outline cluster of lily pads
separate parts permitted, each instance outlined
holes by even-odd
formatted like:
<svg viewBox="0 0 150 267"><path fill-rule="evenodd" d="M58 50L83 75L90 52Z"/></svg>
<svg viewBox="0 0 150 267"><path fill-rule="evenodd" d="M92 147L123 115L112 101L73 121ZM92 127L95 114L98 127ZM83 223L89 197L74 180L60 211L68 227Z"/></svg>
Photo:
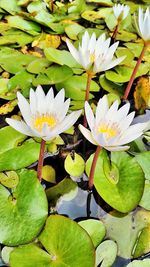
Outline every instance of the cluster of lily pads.
<svg viewBox="0 0 150 267"><path fill-rule="evenodd" d="M66 266L77 267L114 266L127 267L150 266L150 260L141 258L150 251L150 155L149 146L150 114L148 109L150 105L150 85L148 76L150 71L150 9L146 0L140 2L126 1L94 0L55 1L43 0L0 0L0 96L1 102L0 113L1 117L0 144L0 266L23 267Z"/></svg>

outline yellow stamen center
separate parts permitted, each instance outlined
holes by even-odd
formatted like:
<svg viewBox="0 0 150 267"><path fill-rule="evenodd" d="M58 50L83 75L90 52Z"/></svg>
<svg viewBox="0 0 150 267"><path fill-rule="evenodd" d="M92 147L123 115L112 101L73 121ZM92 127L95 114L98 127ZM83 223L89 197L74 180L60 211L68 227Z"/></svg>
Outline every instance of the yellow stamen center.
<svg viewBox="0 0 150 267"><path fill-rule="evenodd" d="M34 122L34 127L39 131L41 131L43 127L44 124L47 124L48 126L48 127L52 128L56 125L57 121L56 117L52 115L44 114L45 115L40 115L35 117Z"/></svg>
<svg viewBox="0 0 150 267"><path fill-rule="evenodd" d="M93 53L91 54L90 55L90 62L93 63L94 63L95 59L95 54Z"/></svg>
<svg viewBox="0 0 150 267"><path fill-rule="evenodd" d="M98 128L97 130L98 134L103 133L101 134L106 134L108 139L112 138L119 134L119 130L116 125L117 124L111 125L111 127L107 124L101 124Z"/></svg>

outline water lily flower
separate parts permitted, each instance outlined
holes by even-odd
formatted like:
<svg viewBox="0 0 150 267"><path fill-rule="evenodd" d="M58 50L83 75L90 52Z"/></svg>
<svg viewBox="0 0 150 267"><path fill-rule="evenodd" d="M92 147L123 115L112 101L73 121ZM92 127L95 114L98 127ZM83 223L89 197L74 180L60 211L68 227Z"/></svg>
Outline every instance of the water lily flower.
<svg viewBox="0 0 150 267"><path fill-rule="evenodd" d="M111 40L109 37L107 40L105 34L102 34L96 41L96 35L94 32L90 38L89 34L86 30L82 38L82 42L80 46L80 43L79 46L78 51L67 38L66 42L70 52L75 59L87 72L91 72L95 74L99 72L105 71L112 68L122 62L125 57L120 57L113 60L114 54L118 46L119 42L117 42L110 46L110 42Z"/></svg>
<svg viewBox="0 0 150 267"><path fill-rule="evenodd" d="M145 42L150 41L150 9L149 7L147 8L145 14L142 8L139 8L138 17L138 22L135 18L135 22L138 33Z"/></svg>
<svg viewBox="0 0 150 267"><path fill-rule="evenodd" d="M130 7L126 5L116 4L113 6L113 11L116 18L116 19L120 21L120 20L124 20L128 15L130 10Z"/></svg>
<svg viewBox="0 0 150 267"><path fill-rule="evenodd" d="M38 86L36 90L30 89L30 104L19 91L17 92L18 104L20 110L23 117L24 121L19 121L9 118L6 119L6 122L15 129L20 132L26 135L30 136L39 137L46 141L51 140L72 126L77 120L81 114L81 110L73 112L66 116L69 108L70 103L70 99L64 100L65 96L65 92L62 88L59 93L54 98L54 93L52 87L48 92L46 96L41 86Z"/></svg>
<svg viewBox="0 0 150 267"><path fill-rule="evenodd" d="M87 101L85 104L85 112L87 120L90 130L87 129L81 125L79 125L80 130L87 140L96 145L104 148L110 151L121 151L129 149L129 146L125 146L125 145L141 136L145 128L145 123L139 123L130 126L134 117L135 111L128 114L130 106L130 104L128 103L118 109L118 101L116 101L112 104L110 108L109 108L107 96L106 95L99 100L96 110L96 114L94 115L92 110Z"/></svg>

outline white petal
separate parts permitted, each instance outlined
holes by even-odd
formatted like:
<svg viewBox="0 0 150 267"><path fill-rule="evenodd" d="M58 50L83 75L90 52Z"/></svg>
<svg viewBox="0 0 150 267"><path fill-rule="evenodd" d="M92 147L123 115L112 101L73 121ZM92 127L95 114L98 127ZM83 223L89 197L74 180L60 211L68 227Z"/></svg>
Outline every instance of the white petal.
<svg viewBox="0 0 150 267"><path fill-rule="evenodd" d="M78 110L80 111L75 111L68 115L66 117L59 125L55 127L53 131L57 134L55 135L58 135L63 132L69 129L78 119L82 112L82 110Z"/></svg>
<svg viewBox="0 0 150 267"><path fill-rule="evenodd" d="M130 104L128 103L124 105L120 108L119 109L117 113L116 121L118 121L118 122L123 119L123 118L127 116L128 113L130 108Z"/></svg>
<svg viewBox="0 0 150 267"><path fill-rule="evenodd" d="M111 146L113 147L109 146L111 147L104 147L106 150L111 151L125 151L129 149L131 147L129 146L113 146L115 147Z"/></svg>
<svg viewBox="0 0 150 267"><path fill-rule="evenodd" d="M105 94L98 102L96 110L96 123L97 127L100 122L105 116L109 108L107 96Z"/></svg>
<svg viewBox="0 0 150 267"><path fill-rule="evenodd" d="M120 57L110 62L106 65L104 65L102 66L102 70L105 71L114 67L122 62L126 57L127 56L124 56Z"/></svg>
<svg viewBox="0 0 150 267"><path fill-rule="evenodd" d="M114 122L117 115L117 114L119 103L117 99L110 107L105 116L106 118L107 119L105 120L112 121Z"/></svg>
<svg viewBox="0 0 150 267"><path fill-rule="evenodd" d="M88 49L92 55L93 51L94 53L96 42L96 35L97 34L93 33L90 39L90 41L88 47Z"/></svg>
<svg viewBox="0 0 150 267"><path fill-rule="evenodd" d="M95 145L98 145L94 139L90 131L80 124L79 127L79 128L81 132L88 141Z"/></svg>
<svg viewBox="0 0 150 267"><path fill-rule="evenodd" d="M68 111L70 104L70 99L68 99L63 103L62 108L61 107L58 111L57 109L57 117L59 121L62 121L65 117Z"/></svg>
<svg viewBox="0 0 150 267"><path fill-rule="evenodd" d="M13 119L7 118L6 121L11 127L20 132L28 136L35 136L33 132L27 124L24 124L26 123L22 121L18 121Z"/></svg>
<svg viewBox="0 0 150 267"><path fill-rule="evenodd" d="M119 141L118 139L118 144L121 145L128 143L136 139L142 135L144 130L146 126L146 124L145 123L141 124L143 123L138 123L140 124L131 125L125 132L121 137Z"/></svg>
<svg viewBox="0 0 150 267"><path fill-rule="evenodd" d="M37 112L41 113L39 114L44 114L46 113L46 109L45 102L46 97L42 87L39 85L38 85L36 90L35 92L36 96L37 108Z"/></svg>
<svg viewBox="0 0 150 267"><path fill-rule="evenodd" d="M84 51L88 50L88 46L90 39L90 35L89 37L88 31L85 31L85 32L82 37L82 43L81 47L83 51Z"/></svg>
<svg viewBox="0 0 150 267"><path fill-rule="evenodd" d="M90 128L91 130L94 126L95 122L95 118L92 110L88 102L86 100L85 105L85 112L87 121Z"/></svg>
<svg viewBox="0 0 150 267"><path fill-rule="evenodd" d="M30 125L31 121L31 115L32 117L31 113L30 106L28 102L21 93L17 92L18 104L19 108L26 123Z"/></svg>
<svg viewBox="0 0 150 267"><path fill-rule="evenodd" d="M29 100L30 98L30 108L32 115L35 115L37 112L37 108L36 95L33 89L31 87L30 92L29 96L30 94Z"/></svg>
<svg viewBox="0 0 150 267"><path fill-rule="evenodd" d="M71 54L78 63L80 64L80 61L78 51L67 38L66 42L69 50Z"/></svg>

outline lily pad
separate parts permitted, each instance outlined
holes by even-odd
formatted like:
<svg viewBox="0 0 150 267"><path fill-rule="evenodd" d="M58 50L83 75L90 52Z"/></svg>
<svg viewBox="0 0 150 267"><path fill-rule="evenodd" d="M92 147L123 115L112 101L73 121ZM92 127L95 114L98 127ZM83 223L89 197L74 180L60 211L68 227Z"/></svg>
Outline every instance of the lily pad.
<svg viewBox="0 0 150 267"><path fill-rule="evenodd" d="M18 186L14 189L12 194L4 187L0 184L0 212L2 216L0 218L0 243L10 246L15 246L20 244L24 244L31 241L38 235L42 228L45 222L47 215L47 211L48 209L46 196L42 187L37 179L36 172L27 170L18 171L19 178L19 182Z"/></svg>
<svg viewBox="0 0 150 267"><path fill-rule="evenodd" d="M150 182L149 180L145 180L145 185L143 194L141 199L139 205L147 210L150 210Z"/></svg>
<svg viewBox="0 0 150 267"><path fill-rule="evenodd" d="M77 39L78 34L84 30L84 27L76 23L69 25L65 28L65 31L69 38L73 40L77 40L78 38Z"/></svg>
<svg viewBox="0 0 150 267"><path fill-rule="evenodd" d="M113 172L106 170L105 165L110 164L106 151L101 152L97 162L94 179L94 184L98 193L110 206L119 211L125 213L133 210L139 203L143 193L144 187L144 176L142 170L140 166L135 159L130 156L125 152L111 152L111 162L115 165L118 170L117 173L113 171ZM93 155L91 155L86 164L86 170L89 176L89 174L93 158ZM108 174L111 177L108 180ZM119 182L113 182L116 181L116 176L118 181ZM119 172L119 177L117 176Z"/></svg>
<svg viewBox="0 0 150 267"><path fill-rule="evenodd" d="M50 64L50 62L45 58L39 58L37 59L33 60L35 61L30 62L28 66L27 67L27 71L31 73L38 74L41 72L45 71L45 70Z"/></svg>
<svg viewBox="0 0 150 267"><path fill-rule="evenodd" d="M101 221L92 219L87 219L89 220L84 220L79 222L79 225L86 230L88 234L89 234L93 242L94 246L95 247L96 247L100 244L103 239L105 235L105 227L103 223Z"/></svg>
<svg viewBox="0 0 150 267"><path fill-rule="evenodd" d="M65 50L60 50L53 48L49 47L51 48L46 48L44 51L46 58L52 62L54 62L60 65L66 65L71 68L77 68L81 67L75 60L72 56L71 53Z"/></svg>
<svg viewBox="0 0 150 267"><path fill-rule="evenodd" d="M11 188L13 188L17 186L19 182L19 178L18 174L14 171L10 171L5 173L0 173L0 183L6 187Z"/></svg>
<svg viewBox="0 0 150 267"><path fill-rule="evenodd" d="M6 0L1 0L0 3L0 8L4 9L5 10L9 13L13 15L16 15L14 14L20 11L20 8L17 4L17 0L10 0L12 1Z"/></svg>
<svg viewBox="0 0 150 267"><path fill-rule="evenodd" d="M75 222L69 219L59 215L51 215L47 220L46 225L43 231L39 237L40 241L46 250L45 251L36 246L32 244L20 247L15 249L11 254L10 259L10 263L12 267L23 267L36 266L41 267L45 266L50 267L55 266L87 267L95 267L95 253L93 244L90 238L84 229ZM71 241L74 240L74 242Z"/></svg>
<svg viewBox="0 0 150 267"><path fill-rule="evenodd" d="M84 171L85 166L85 162L82 157L78 154L76 153L72 153L74 154L68 154L65 160L64 165L66 172L70 174L72 176L73 176L77 177L82 175Z"/></svg>
<svg viewBox="0 0 150 267"><path fill-rule="evenodd" d="M146 259L142 260L135 260L128 264L127 267L150 267L150 259Z"/></svg>
<svg viewBox="0 0 150 267"><path fill-rule="evenodd" d="M137 157L135 157L137 161L141 167L145 175L145 178L149 180L150 180L150 172L149 168L150 160L150 151L146 151L141 153L137 155L135 156Z"/></svg>
<svg viewBox="0 0 150 267"><path fill-rule="evenodd" d="M17 170L28 166L38 160L40 148L40 144L33 142L28 142L22 145L11 149L6 151L5 152L0 154L0 171L13 170Z"/></svg>
<svg viewBox="0 0 150 267"><path fill-rule="evenodd" d="M75 75L70 78L62 83L58 83L60 84L56 85L56 89L59 90L62 88L65 88L65 93L66 97L69 97L74 100L84 100L85 98L85 93L87 78L84 76L77 76ZM95 81L91 81L90 92L97 92L99 91L99 87L97 83ZM91 94L90 93L90 99L94 97Z"/></svg>
<svg viewBox="0 0 150 267"><path fill-rule="evenodd" d="M107 79L106 78L104 74L102 74L101 76L100 74L99 80L101 87L105 90L110 93L113 93L117 95L122 96L123 94L124 85L116 83L114 83L110 81Z"/></svg>
<svg viewBox="0 0 150 267"><path fill-rule="evenodd" d="M0 129L0 154L15 147L18 147L16 146L20 144L19 143L23 142L26 138L26 136L12 128L11 126L7 126Z"/></svg>
<svg viewBox="0 0 150 267"><path fill-rule="evenodd" d="M112 265L114 262L116 258L117 254L117 245L114 241L110 240L107 240L103 242L97 247L96 252L96 266L97 266L101 263L100 267L108 267L112 266Z"/></svg>

